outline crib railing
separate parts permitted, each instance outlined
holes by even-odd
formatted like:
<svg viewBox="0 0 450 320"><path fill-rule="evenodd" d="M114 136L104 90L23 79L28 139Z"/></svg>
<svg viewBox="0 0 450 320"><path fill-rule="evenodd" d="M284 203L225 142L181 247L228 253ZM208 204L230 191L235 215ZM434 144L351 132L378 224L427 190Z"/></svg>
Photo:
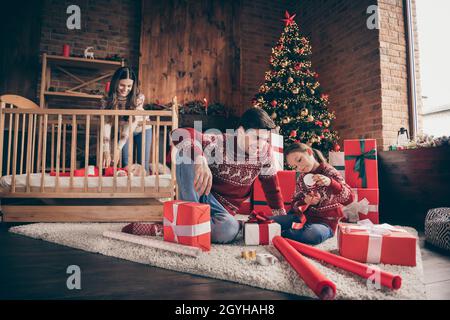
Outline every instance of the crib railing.
<svg viewBox="0 0 450 320"><path fill-rule="evenodd" d="M36 197L47 198L111 198L115 197L126 198L148 197L157 198L174 197L175 179L175 166L173 160L169 172L165 169L165 161L168 149L168 133L178 127L178 110L175 98L172 111L92 110L64 109L20 109L2 103L0 114L0 173L2 177L0 181L0 196L5 197L32 198ZM114 151L118 148L119 116L128 116L129 125L128 164L134 163L137 155L133 150L134 138L131 129L132 117L147 117L148 121L140 121L138 125L144 133L151 124L152 136L150 163L151 175L145 175L143 170L139 177L128 174L126 178L117 175L122 159L114 161L112 178L103 176L103 139L106 117L112 117L111 143L113 147L111 153L114 160ZM96 177L88 177L89 165L96 165L100 174ZM141 159L145 159L145 134L141 136ZM85 169L84 177L76 177L74 172L81 167ZM54 180L54 185L46 185L46 179ZM30 183L32 179L40 179L38 185ZM19 177L26 182L18 186L17 182ZM165 183L161 184L161 174L164 174ZM112 184L105 184L106 179L112 180ZM92 179L98 179L92 187ZM151 181L150 185L146 184L147 178ZM162 157L163 169L159 164ZM80 139L83 145L79 148ZM159 145L162 140L162 149ZM122 183L118 185L119 178ZM170 174L170 180L166 178Z"/></svg>

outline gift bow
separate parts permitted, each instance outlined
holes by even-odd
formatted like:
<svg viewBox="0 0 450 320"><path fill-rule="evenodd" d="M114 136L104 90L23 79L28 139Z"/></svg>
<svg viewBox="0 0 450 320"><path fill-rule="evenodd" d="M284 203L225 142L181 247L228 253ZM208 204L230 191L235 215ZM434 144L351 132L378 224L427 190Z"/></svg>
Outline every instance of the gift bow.
<svg viewBox="0 0 450 320"><path fill-rule="evenodd" d="M270 219L261 212L259 213L253 210L249 216L248 221L246 222L250 223L267 224L273 223L275 221Z"/></svg>
<svg viewBox="0 0 450 320"><path fill-rule="evenodd" d="M371 205L367 198L363 198L362 200L353 202L349 205L343 208L343 212L344 214L347 218L351 222L359 220L359 219L355 220L351 220L351 217L358 217L359 214L367 215L369 212L373 212L378 211L378 206L376 205Z"/></svg>
<svg viewBox="0 0 450 320"><path fill-rule="evenodd" d="M172 229L174 236L174 242L178 243L178 236L191 236L189 237L198 236L207 233L211 231L211 226L209 221L194 225L177 225L178 213L178 207L180 204L189 203L187 202L179 202L177 203L173 203L173 221L171 221L165 217L164 217L163 221L163 225Z"/></svg>
<svg viewBox="0 0 450 320"><path fill-rule="evenodd" d="M369 219L357 221L357 225L353 226L345 226L345 232L360 231L365 231L368 233L369 239L367 255L366 261L369 263L380 263L381 259L382 244L383 236L392 234L394 232L407 232L406 230L398 228L388 224L384 224L376 225L372 223Z"/></svg>
<svg viewBox="0 0 450 320"><path fill-rule="evenodd" d="M367 181L365 165L365 161L366 159L371 160L376 160L376 150L372 149L366 152L364 152L365 148L365 140L360 140L360 144L361 154L359 155L345 155L345 160L349 160L356 159L354 166L354 171L358 172L358 178L359 176L362 180L362 188L366 188L367 186Z"/></svg>

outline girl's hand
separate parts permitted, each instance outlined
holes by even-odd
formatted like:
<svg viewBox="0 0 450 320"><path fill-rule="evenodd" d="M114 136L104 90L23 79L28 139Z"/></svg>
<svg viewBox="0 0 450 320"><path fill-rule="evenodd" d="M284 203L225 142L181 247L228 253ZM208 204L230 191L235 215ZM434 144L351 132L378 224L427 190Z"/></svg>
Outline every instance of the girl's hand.
<svg viewBox="0 0 450 320"><path fill-rule="evenodd" d="M321 198L320 194L318 193L308 193L305 197L304 201L305 201L306 204L311 205L317 205L319 202Z"/></svg>
<svg viewBox="0 0 450 320"><path fill-rule="evenodd" d="M104 152L103 155L103 164L102 164L104 168L106 168L110 167L111 161L111 156L110 152Z"/></svg>
<svg viewBox="0 0 450 320"><path fill-rule="evenodd" d="M313 176L313 180L317 186L329 186L331 184L331 180L330 178L320 174L316 174Z"/></svg>

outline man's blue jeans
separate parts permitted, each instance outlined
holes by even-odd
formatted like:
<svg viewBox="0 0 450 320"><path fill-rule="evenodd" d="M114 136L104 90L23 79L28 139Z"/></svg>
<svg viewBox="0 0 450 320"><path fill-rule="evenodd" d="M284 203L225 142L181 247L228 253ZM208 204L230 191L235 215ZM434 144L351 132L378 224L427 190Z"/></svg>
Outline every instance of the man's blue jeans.
<svg viewBox="0 0 450 320"><path fill-rule="evenodd" d="M179 199L181 200L193 202L209 204L211 209L211 242L224 244L232 242L238 234L240 229L238 221L222 206L212 194L204 195L200 196L194 189L194 163L184 163L177 157L176 176L179 193Z"/></svg>
<svg viewBox="0 0 450 320"><path fill-rule="evenodd" d="M152 129L146 129L145 132L146 136L145 137L145 162L146 163L142 164L142 132L134 133L133 138L133 145L137 145L137 159L135 159L135 163L138 163L144 166L147 173L149 173L149 166L150 154L152 139ZM125 167L128 165L128 151L129 141L128 139L122 150L122 166Z"/></svg>

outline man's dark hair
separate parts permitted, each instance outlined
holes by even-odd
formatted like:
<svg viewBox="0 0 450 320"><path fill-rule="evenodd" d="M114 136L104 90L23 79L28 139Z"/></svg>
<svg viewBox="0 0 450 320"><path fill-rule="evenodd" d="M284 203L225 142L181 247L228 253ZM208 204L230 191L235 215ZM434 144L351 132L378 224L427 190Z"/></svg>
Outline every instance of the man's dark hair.
<svg viewBox="0 0 450 320"><path fill-rule="evenodd" d="M276 127L273 121L267 113L267 112L262 109L255 107L251 107L243 113L240 119L238 126L243 126L244 130L253 129L265 129L270 130Z"/></svg>

